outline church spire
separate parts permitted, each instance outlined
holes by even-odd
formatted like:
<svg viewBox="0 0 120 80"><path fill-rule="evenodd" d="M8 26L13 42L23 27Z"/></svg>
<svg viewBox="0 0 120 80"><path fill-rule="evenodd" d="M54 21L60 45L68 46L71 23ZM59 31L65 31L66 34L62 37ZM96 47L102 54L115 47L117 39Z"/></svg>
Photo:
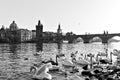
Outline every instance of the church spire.
<svg viewBox="0 0 120 80"><path fill-rule="evenodd" d="M38 24L39 26L41 23L39 19Z"/></svg>
<svg viewBox="0 0 120 80"><path fill-rule="evenodd" d="M57 32L58 34L63 32L62 31L60 24L58 26Z"/></svg>
<svg viewBox="0 0 120 80"><path fill-rule="evenodd" d="M60 27L60 23L58 26L58 29L62 29Z"/></svg>

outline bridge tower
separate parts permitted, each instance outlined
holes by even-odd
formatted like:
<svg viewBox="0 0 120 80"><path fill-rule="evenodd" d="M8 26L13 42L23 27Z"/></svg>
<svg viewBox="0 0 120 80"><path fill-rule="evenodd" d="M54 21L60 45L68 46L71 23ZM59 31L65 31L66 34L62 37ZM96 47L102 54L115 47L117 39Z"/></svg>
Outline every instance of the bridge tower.
<svg viewBox="0 0 120 80"><path fill-rule="evenodd" d="M108 43L108 41L110 37L108 34L104 34L101 36L102 42L103 43Z"/></svg>
<svg viewBox="0 0 120 80"><path fill-rule="evenodd" d="M60 43L61 41L62 34L62 30L60 24L58 25L57 34L57 42Z"/></svg>
<svg viewBox="0 0 120 80"><path fill-rule="evenodd" d="M42 37L43 31L43 26L40 21L39 19L38 24L37 26L36 24L36 36L37 42L42 41L42 39L43 35Z"/></svg>

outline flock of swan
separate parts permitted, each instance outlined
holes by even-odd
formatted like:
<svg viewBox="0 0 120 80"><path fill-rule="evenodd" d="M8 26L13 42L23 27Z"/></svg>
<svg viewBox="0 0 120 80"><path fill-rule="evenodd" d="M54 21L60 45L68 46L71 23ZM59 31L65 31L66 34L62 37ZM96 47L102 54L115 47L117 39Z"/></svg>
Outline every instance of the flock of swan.
<svg viewBox="0 0 120 80"><path fill-rule="evenodd" d="M112 55L118 55L118 52L117 51L113 51L113 54L111 51L110 56L110 58L108 58L108 55L109 54L100 52L96 55L94 55L90 53L88 54L80 54L79 53L77 50L75 53L71 53L71 60L69 60L67 59L65 54L60 54L56 55L56 61L53 61L51 57L50 60L46 61L42 61L38 64L33 64L30 69L30 73L33 75L32 79L35 80L50 80L54 79L54 76L49 72L55 72L59 73L64 74L64 77L68 80L93 80L88 78L90 77L87 76L94 75L96 74L95 69L96 65L98 68L98 65L103 64L101 65L105 64L109 64L112 63ZM105 56L107 58L102 59L101 56ZM85 75L85 77L80 76L82 75ZM59 58L60 62L58 60ZM92 71L93 69L94 71L94 72ZM90 72L91 70L92 72L92 73ZM98 79L97 79L95 80L100 80ZM60 78L59 80L61 80ZM79 55L79 58L78 56Z"/></svg>

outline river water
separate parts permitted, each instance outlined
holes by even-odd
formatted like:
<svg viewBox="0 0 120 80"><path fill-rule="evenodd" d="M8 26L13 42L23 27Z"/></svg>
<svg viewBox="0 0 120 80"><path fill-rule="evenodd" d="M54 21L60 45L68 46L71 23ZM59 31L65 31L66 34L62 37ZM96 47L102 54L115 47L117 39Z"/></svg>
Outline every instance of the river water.
<svg viewBox="0 0 120 80"><path fill-rule="evenodd" d="M42 46L34 43L29 43L13 44L0 44L0 80L4 80L9 79L7 80L12 80L11 78L12 76L12 78L16 76L16 74L22 73L29 72L30 67L34 62L38 62L42 59L49 59L50 57L54 59L53 60L55 59L55 55L57 54L64 53L68 59L70 59L70 55L73 51L73 54L76 50L77 51L81 54L81 53L84 54L92 53L93 54L97 54L99 51L104 52L105 52L105 49L109 49L108 50L107 52L109 53L113 51L113 49L117 49L120 50L120 42L116 42L118 43L105 44L99 43L91 43L87 44L81 43L75 43L71 44L65 43L61 44L51 43L43 43ZM43 57L35 56L34 54L42 49L43 51L41 52L45 53L41 56ZM15 80L19 80L21 79L17 79Z"/></svg>

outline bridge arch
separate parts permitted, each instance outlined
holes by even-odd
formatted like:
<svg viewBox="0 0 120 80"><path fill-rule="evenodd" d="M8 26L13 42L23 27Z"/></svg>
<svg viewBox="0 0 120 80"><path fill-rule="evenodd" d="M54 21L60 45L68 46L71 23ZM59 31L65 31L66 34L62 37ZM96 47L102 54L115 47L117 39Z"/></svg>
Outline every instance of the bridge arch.
<svg viewBox="0 0 120 80"><path fill-rule="evenodd" d="M119 42L120 40L120 36L114 36L108 39L108 43L117 42Z"/></svg>
<svg viewBox="0 0 120 80"><path fill-rule="evenodd" d="M102 40L99 36L95 36L89 40L90 43L95 42L102 42Z"/></svg>
<svg viewBox="0 0 120 80"><path fill-rule="evenodd" d="M74 39L74 42L84 42L83 38L81 37L76 37L78 38Z"/></svg>

